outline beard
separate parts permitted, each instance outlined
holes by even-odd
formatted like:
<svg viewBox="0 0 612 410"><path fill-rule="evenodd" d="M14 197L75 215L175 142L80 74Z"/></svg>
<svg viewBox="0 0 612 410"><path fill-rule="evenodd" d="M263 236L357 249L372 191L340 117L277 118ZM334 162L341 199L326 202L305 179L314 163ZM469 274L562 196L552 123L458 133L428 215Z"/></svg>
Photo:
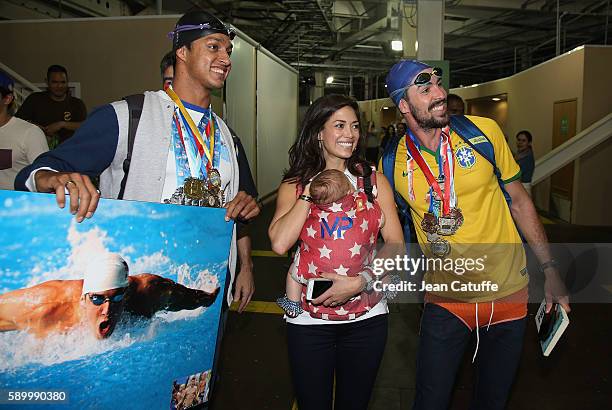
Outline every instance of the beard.
<svg viewBox="0 0 612 410"><path fill-rule="evenodd" d="M428 112L437 105L444 103L444 100L432 104L428 109L428 111L423 111L418 109L408 100L408 104L412 115L419 126L421 128L425 130L441 128L446 127L449 123L449 116L447 111L442 118L436 118Z"/></svg>

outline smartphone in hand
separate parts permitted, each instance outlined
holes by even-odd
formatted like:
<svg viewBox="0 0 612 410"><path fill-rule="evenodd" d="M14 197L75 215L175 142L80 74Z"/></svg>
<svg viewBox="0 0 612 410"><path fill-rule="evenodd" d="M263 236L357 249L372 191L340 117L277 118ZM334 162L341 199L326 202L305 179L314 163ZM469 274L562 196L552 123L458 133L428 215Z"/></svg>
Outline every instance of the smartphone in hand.
<svg viewBox="0 0 612 410"><path fill-rule="evenodd" d="M310 301L319 297L333 285L333 281L329 279L323 278L315 278L313 279L309 279L307 283L307 288L306 299Z"/></svg>

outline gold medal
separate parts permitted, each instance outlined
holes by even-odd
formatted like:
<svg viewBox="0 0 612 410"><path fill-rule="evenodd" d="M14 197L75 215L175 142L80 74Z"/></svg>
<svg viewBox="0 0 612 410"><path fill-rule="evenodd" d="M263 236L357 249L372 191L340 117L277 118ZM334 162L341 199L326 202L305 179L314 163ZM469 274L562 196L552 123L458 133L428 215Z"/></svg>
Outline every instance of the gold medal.
<svg viewBox="0 0 612 410"><path fill-rule="evenodd" d="M184 193L187 198L194 200L199 200L204 199L205 193L204 181L200 179L192 178L186 178L184 185Z"/></svg>
<svg viewBox="0 0 612 410"><path fill-rule="evenodd" d="M421 222L421 228L427 233L433 233L437 232L438 226L438 221L436 217L433 213L427 212L429 213L425 213L423 218Z"/></svg>
<svg viewBox="0 0 612 410"><path fill-rule="evenodd" d="M440 238L439 238L434 241L430 243L430 247L433 254L437 257L442 258L450 254L451 249L450 244L449 242L444 239Z"/></svg>
<svg viewBox="0 0 612 410"><path fill-rule="evenodd" d="M221 186L221 177L219 172L216 168L212 168L208 173L208 180L209 190L214 190L212 189L220 190Z"/></svg>

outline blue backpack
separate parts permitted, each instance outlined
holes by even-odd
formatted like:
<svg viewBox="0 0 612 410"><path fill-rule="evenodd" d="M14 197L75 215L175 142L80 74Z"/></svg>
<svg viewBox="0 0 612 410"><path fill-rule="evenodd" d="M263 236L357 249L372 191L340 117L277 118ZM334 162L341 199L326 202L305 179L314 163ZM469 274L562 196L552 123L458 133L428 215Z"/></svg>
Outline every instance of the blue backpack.
<svg viewBox="0 0 612 410"><path fill-rule="evenodd" d="M492 166L500 187L509 207L511 203L511 199L505 188L503 180L501 178L501 172L497 166L495 160L495 154L493 145L487 136L471 121L465 115L455 115L450 117L450 128L469 146L488 161ZM398 134L393 140L389 141L384 150L382 158L382 168L383 173L393 188L395 200L399 212L406 244L408 246L411 241L411 235L410 228L413 223L408 204L395 188L394 177L396 153L399 142L403 136ZM484 137L478 141L472 142L476 137Z"/></svg>

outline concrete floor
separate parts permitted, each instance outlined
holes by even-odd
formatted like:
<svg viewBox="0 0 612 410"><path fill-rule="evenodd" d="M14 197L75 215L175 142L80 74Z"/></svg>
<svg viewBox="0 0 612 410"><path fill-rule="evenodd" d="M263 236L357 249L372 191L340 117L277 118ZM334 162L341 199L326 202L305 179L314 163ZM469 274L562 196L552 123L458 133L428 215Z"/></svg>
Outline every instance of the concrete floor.
<svg viewBox="0 0 612 410"><path fill-rule="evenodd" d="M520 366L507 408L520 410L529 409L545 410L612 409L611 359L612 349L612 304L574 304L570 315L571 323L550 357L543 357L540 350L533 315L538 306L530 305L527 331ZM212 410L292 409L295 403L289 373L284 322L281 315L268 313L230 312L226 333L221 347L220 376L211 405ZM415 368L419 307L414 304L390 304L389 338L370 404L370 410L383 410L410 409L414 395ZM284 281L289 259L276 257L254 257L256 284L256 290L253 300L271 302L284 292ZM552 242L612 242L612 228L586 228L567 225L545 225ZM471 394L472 366L471 361L474 345L467 351L457 378L451 409L467 409ZM273 212L272 206L267 206L252 227L253 250L271 250L266 231Z"/></svg>

